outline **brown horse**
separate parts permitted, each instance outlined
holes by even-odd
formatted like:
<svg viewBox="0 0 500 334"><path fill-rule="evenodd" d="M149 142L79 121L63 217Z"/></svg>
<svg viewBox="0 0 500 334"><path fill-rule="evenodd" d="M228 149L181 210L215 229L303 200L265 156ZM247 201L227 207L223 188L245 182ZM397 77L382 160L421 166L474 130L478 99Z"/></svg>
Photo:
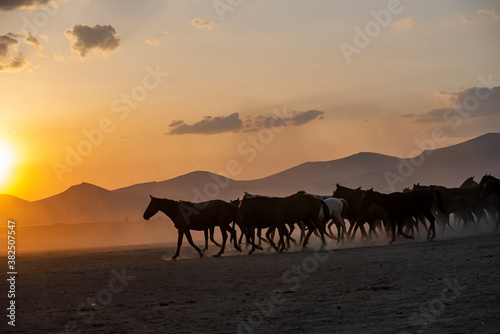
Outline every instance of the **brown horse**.
<svg viewBox="0 0 500 334"><path fill-rule="evenodd" d="M397 192L389 194L384 194L371 190L366 191L361 201L360 210L367 210L370 205L374 203L378 205L386 211L390 218L392 231L392 239L391 243L396 240L396 225L398 228L398 233L409 239L413 239L413 237L408 235L403 232L403 218L416 216L421 213L430 221L430 227L427 234L427 239L430 241L436 237L435 226L435 217L432 215L431 208L437 198L439 209L443 211L441 195L438 192L421 190L422 191L413 191L405 193L401 193Z"/></svg>
<svg viewBox="0 0 500 334"><path fill-rule="evenodd" d="M199 254L200 258L204 255L202 252L194 243L191 236L190 230L205 231L219 225L223 238L221 249L214 257L220 257L224 252L227 236L227 231L234 235L235 230L230 227L231 220L227 217L221 216L222 209L229 203L221 200L215 200L199 203L195 203L184 201L176 201L168 199L157 198L150 196L151 200L143 215L144 220L148 220L160 210L169 217L173 222L178 231L178 238L176 254L171 258L174 260L179 256L184 234L191 245ZM241 250L235 241L234 248L241 252Z"/></svg>

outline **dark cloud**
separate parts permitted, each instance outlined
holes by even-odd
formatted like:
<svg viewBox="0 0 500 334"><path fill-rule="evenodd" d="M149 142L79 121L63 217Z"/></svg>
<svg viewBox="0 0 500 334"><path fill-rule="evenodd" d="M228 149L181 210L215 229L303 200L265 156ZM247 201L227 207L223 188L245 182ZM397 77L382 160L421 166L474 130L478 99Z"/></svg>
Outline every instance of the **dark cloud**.
<svg viewBox="0 0 500 334"><path fill-rule="evenodd" d="M215 117L209 116L204 117L202 120L191 125L187 124L183 121L178 120L171 123L169 127L172 129L167 134L214 134L232 131L235 132L239 131L242 127L242 122L239 118L239 113L234 113L227 116L219 116Z"/></svg>
<svg viewBox="0 0 500 334"><path fill-rule="evenodd" d="M37 38L33 36L30 32L28 32L25 38L26 43L31 44L37 51L41 51L42 48L41 44Z"/></svg>
<svg viewBox="0 0 500 334"><path fill-rule="evenodd" d="M17 45L19 43L16 38L13 37L13 34L10 33L6 35L0 35L0 60L1 60L7 57L10 52L10 48L13 46Z"/></svg>
<svg viewBox="0 0 500 334"><path fill-rule="evenodd" d="M15 71L21 69L25 66L28 62L24 56L21 52L18 52L16 56L12 56L7 63L0 63L0 71L8 71L6 70Z"/></svg>
<svg viewBox="0 0 500 334"><path fill-rule="evenodd" d="M17 9L28 9L40 7L41 5L48 4L53 5L57 5L57 2L53 0L1 0L0 3L0 11L12 10Z"/></svg>
<svg viewBox="0 0 500 334"><path fill-rule="evenodd" d="M23 68L28 62L22 52L17 51L17 47L19 43L17 37L22 35L17 34L9 33L5 35L0 35L0 71L15 71Z"/></svg>
<svg viewBox="0 0 500 334"><path fill-rule="evenodd" d="M315 110L307 110L309 111L297 112L293 115L289 121L290 124L294 126L299 126L307 123L315 119L323 119L324 117L324 113L323 111Z"/></svg>
<svg viewBox="0 0 500 334"><path fill-rule="evenodd" d="M240 118L239 113L234 113L227 116L216 116L218 117L207 116L200 121L190 125L181 120L174 120L169 126L170 130L167 134L173 135L176 134L214 134L226 132L250 132L257 131L264 128L268 128L286 126L301 126L315 119L323 119L324 111L310 110L309 111L293 112L284 117L275 115L267 116L262 115L256 116L248 116L244 123Z"/></svg>
<svg viewBox="0 0 500 334"><path fill-rule="evenodd" d="M65 31L67 37L72 40L72 50L78 53L82 58L86 57L90 49L96 49L105 52L111 52L117 49L121 44L121 40L118 36L116 30L110 25L96 25L92 27L85 25L77 24Z"/></svg>
<svg viewBox="0 0 500 334"><path fill-rule="evenodd" d="M457 111L462 110L469 115L467 119L481 118L495 116L500 116L500 86L491 88L483 87L474 87L464 90L447 94L449 100L449 104L454 107L446 108L439 108L431 110L426 113L416 115L412 114L407 114L407 118L413 118L413 122L418 123L445 123L449 119L449 115L453 115L457 114Z"/></svg>

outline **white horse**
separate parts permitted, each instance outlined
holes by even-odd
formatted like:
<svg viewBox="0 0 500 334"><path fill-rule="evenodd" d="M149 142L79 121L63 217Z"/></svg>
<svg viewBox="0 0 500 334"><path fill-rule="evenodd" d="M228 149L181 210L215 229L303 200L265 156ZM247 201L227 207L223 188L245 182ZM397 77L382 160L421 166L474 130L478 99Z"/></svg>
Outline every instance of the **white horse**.
<svg viewBox="0 0 500 334"><path fill-rule="evenodd" d="M328 228L331 234L333 234L331 230L332 225L335 224L337 227L338 236L337 241L339 242L344 240L346 228L344 218L348 209L348 204L346 200L333 197L330 197L323 200L329 209L330 211L330 216L332 220L328 225Z"/></svg>
<svg viewBox="0 0 500 334"><path fill-rule="evenodd" d="M349 206L346 199L327 196L323 196L311 194L325 203L329 209L329 215L332 221L327 225L331 236L334 236L331 228L334 223L337 227L338 236L337 241L340 242L341 240L344 241L345 235L346 227L344 219L346 216ZM325 222L326 225L329 222Z"/></svg>

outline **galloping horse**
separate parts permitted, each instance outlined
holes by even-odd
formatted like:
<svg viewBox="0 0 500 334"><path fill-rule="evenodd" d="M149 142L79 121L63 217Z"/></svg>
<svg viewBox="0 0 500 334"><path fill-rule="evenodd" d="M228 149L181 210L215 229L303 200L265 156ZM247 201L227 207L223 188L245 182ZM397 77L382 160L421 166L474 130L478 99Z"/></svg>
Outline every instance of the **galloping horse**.
<svg viewBox="0 0 500 334"><path fill-rule="evenodd" d="M200 259L203 255L202 251L194 244L189 230L206 231L216 226L220 227L223 238L221 249L214 257L220 257L224 252L227 236L227 231L234 235L235 230L230 227L231 218L225 217L220 214L227 203L221 200L215 200L198 203L157 198L150 196L151 200L143 215L144 220L148 220L160 210L169 217L173 222L178 231L178 238L176 254L171 258L174 260L179 256L184 234L193 248L199 253ZM241 250L235 241L234 248L241 252Z"/></svg>
<svg viewBox="0 0 500 334"><path fill-rule="evenodd" d="M430 225L427 236L428 241L436 238L435 225L435 217L432 215L431 208L436 198L437 200L439 209L443 211L442 204L441 194L435 191L413 191L405 193L398 193L384 194L371 190L366 191L361 201L360 210L366 210L371 204L375 203L385 210L391 219L392 235L392 239L391 243L396 240L396 224L398 228L398 233L409 239L413 239L413 237L405 234L402 229L402 219L405 217L415 216L422 212L429 221Z"/></svg>
<svg viewBox="0 0 500 334"><path fill-rule="evenodd" d="M310 236L317 227L320 232L322 241L324 246L326 242L324 238L325 228L324 219L328 217L328 209L324 202L311 195L300 193L285 197L260 197L250 198L244 197L239 209L236 221L237 225L249 236L249 240L252 248L249 254L252 254L256 248L262 249L255 244L255 228L268 228L267 236L271 244L276 251L281 252L285 249L284 237L289 234L285 226L286 225L303 222L308 226L309 230L302 247L306 246ZM277 227L280 238L278 243L278 247L273 244L270 234ZM321 214L322 210L323 212L324 218Z"/></svg>
<svg viewBox="0 0 500 334"><path fill-rule="evenodd" d="M480 190L480 197L483 199L491 196L492 195L496 195L497 207L497 220L495 228L497 230L500 226L500 180L490 175L485 175L481 181L479 186Z"/></svg>

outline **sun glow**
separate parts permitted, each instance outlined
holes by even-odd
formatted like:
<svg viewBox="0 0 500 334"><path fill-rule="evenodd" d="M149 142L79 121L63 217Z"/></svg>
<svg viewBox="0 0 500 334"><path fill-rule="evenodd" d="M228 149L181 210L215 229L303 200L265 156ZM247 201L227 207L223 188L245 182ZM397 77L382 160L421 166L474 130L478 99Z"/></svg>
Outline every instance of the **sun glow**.
<svg viewBox="0 0 500 334"><path fill-rule="evenodd" d="M0 187L4 185L8 180L10 175L10 172L15 160L14 153L12 149L4 142L0 140Z"/></svg>

